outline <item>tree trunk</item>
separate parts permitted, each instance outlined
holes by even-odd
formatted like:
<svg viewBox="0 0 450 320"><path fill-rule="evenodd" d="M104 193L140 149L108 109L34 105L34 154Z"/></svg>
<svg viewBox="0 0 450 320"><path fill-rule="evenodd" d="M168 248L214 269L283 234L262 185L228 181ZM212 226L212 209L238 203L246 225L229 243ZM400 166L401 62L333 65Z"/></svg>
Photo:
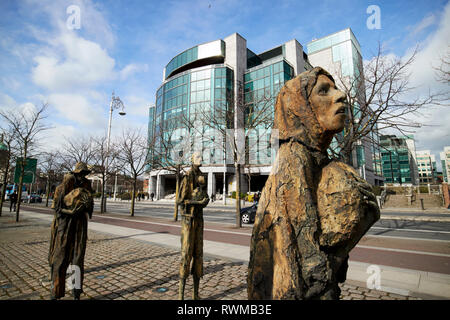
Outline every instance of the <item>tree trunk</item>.
<svg viewBox="0 0 450 320"><path fill-rule="evenodd" d="M18 193L18 197L16 207L16 222L19 222L20 204L21 204L22 192L23 181L24 171L26 163L26 155L27 157L26 150L26 145L24 149L25 150L24 155L21 162L21 168L20 172L21 172L19 180L19 184L18 189L19 187Z"/></svg>
<svg viewBox="0 0 450 320"><path fill-rule="evenodd" d="M45 206L48 207L49 200L50 188L50 179L51 178L47 177L46 193L46 202Z"/></svg>
<svg viewBox="0 0 450 320"><path fill-rule="evenodd" d="M137 178L135 175L133 182L132 194L131 203L131 210L130 208L131 217L134 217L134 212L135 198L136 186L137 182Z"/></svg>
<svg viewBox="0 0 450 320"><path fill-rule="evenodd" d="M343 160L343 162L351 166L353 166L352 155L352 147L350 146L343 149L342 149L341 153Z"/></svg>
<svg viewBox="0 0 450 320"><path fill-rule="evenodd" d="M102 181L101 198L100 213L102 213L106 212L106 205L105 188L105 175L102 175Z"/></svg>
<svg viewBox="0 0 450 320"><path fill-rule="evenodd" d="M236 163L235 165L236 183L236 226L240 229L242 225L241 221L240 212L241 207L240 202L240 164Z"/></svg>
<svg viewBox="0 0 450 320"><path fill-rule="evenodd" d="M178 203L177 205L179 189L180 175L180 171L179 168L176 174L176 191L175 196L174 213L174 221L176 222L178 218Z"/></svg>
<svg viewBox="0 0 450 320"><path fill-rule="evenodd" d="M10 163L10 159L8 157L5 168L5 172L2 183L2 187L0 197L0 217L2 213L2 209L5 197L6 190L7 184L7 179L9 168Z"/></svg>

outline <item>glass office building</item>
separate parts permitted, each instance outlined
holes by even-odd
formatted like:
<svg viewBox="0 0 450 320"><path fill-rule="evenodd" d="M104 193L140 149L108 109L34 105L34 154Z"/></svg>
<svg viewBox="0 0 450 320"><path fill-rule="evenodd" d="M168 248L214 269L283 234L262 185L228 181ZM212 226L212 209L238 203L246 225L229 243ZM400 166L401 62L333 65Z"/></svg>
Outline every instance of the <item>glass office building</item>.
<svg viewBox="0 0 450 320"><path fill-rule="evenodd" d="M409 141L414 139L412 136L398 137L394 135L382 135L380 138L381 151L382 169L385 183L402 185L404 184L411 185L415 184L415 158L412 151L409 146L410 145Z"/></svg>
<svg viewBox="0 0 450 320"><path fill-rule="evenodd" d="M170 147L177 150L177 140L182 150L183 139L188 136L202 153L203 163L201 169L207 177L207 194L222 194L224 189L227 194L236 190L234 166L227 160L231 155L209 139L204 139L203 135L208 136L208 131L216 129L211 123L202 123L198 110L209 110L214 114L219 106L227 110L231 107L234 111L233 118L216 125L231 128L247 128L243 123L252 118L256 112L263 110L271 119L270 128L263 122L245 133L245 164L242 169L241 184L241 192L261 190L270 172L276 150L270 144L271 129L275 102L279 91L285 82L316 65L320 66L329 71L336 79L338 74L347 77L357 77L362 63L361 50L358 42L350 29L346 29L308 44L308 56L304 51L302 45L294 39L261 53L256 53L247 47L247 40L235 33L225 38L198 45L181 52L169 61L163 70L163 81L156 93L155 106L149 109L149 141L154 140L153 148L161 151L166 147L162 141L169 138L173 143ZM370 143L370 139L363 139L355 149L353 156L353 165L367 181L375 185L382 184L382 160L378 146ZM149 192L153 192L158 199L175 192L175 180L173 172L159 168L148 168ZM185 155L192 151L183 149ZM377 133L371 138L378 139ZM187 123L179 118L188 119ZM243 104L244 108L238 110ZM357 110L358 106L352 106Z"/></svg>
<svg viewBox="0 0 450 320"><path fill-rule="evenodd" d="M244 76L244 100L246 108L249 112L244 115L246 121L252 112L261 117L266 117L261 113L267 113L269 118L273 121L274 107L276 98L283 84L294 77L294 69L284 60L282 54L271 61L252 68L247 71ZM271 131L267 129L265 123L261 123L245 136L248 136L246 162L252 165L270 165L275 155L270 144L270 137Z"/></svg>
<svg viewBox="0 0 450 320"><path fill-rule="evenodd" d="M417 164L419 175L419 179L421 184L428 184L428 183L432 184L436 183L437 179L436 162L435 156L431 152L430 150L424 150L420 151L416 151L417 159Z"/></svg>
<svg viewBox="0 0 450 320"><path fill-rule="evenodd" d="M308 57L310 62L313 66L320 66L332 74L338 87L343 83L352 90L351 94L359 99L364 100L365 91L358 88L363 88L363 83L361 83L361 74L363 73L361 48L358 41L350 28L346 29L313 41L307 44ZM373 185L383 185L383 177L381 173L381 158L379 144L379 137L377 127L369 137L365 137L356 143L352 156L351 165L360 171L361 176ZM359 119L361 116L358 103L354 103L353 108L353 112L355 119ZM335 138L332 143L331 147L338 151L338 145L336 139L339 139L344 133L339 133Z"/></svg>
<svg viewBox="0 0 450 320"><path fill-rule="evenodd" d="M445 146L443 152L440 152L440 158L442 167L443 177L444 182L449 183L450 181L450 146Z"/></svg>
<svg viewBox="0 0 450 320"><path fill-rule="evenodd" d="M170 139L172 148L177 149L177 140L181 144L184 138L189 136L193 145L201 146L196 151L201 150L203 162L201 169L207 177L207 191L209 195L222 193L224 185L228 194L236 189L234 165L224 165L224 157L231 157L222 149L199 133L200 127L208 138L208 130L214 130L212 125L201 121L200 111L210 110L213 114L219 108L234 108L233 119L228 123L221 124L229 128L238 128L253 115L255 110L265 110L273 123L273 109L277 94L285 82L311 67L301 45L295 39L259 54L247 48L246 40L236 33L225 38L192 47L180 53L169 61L163 72L163 82L157 90L155 106L149 109L149 118L148 137L153 149L161 151L168 146L163 142ZM261 190L271 169L272 161L275 155L270 145L270 128L262 124L246 134L246 157L241 179L241 192ZM162 168L148 168L149 192L153 192L158 199L175 192L175 179L173 173ZM247 178L250 174L252 183L249 187ZM242 111L236 109L243 105ZM184 151L193 152L192 148Z"/></svg>

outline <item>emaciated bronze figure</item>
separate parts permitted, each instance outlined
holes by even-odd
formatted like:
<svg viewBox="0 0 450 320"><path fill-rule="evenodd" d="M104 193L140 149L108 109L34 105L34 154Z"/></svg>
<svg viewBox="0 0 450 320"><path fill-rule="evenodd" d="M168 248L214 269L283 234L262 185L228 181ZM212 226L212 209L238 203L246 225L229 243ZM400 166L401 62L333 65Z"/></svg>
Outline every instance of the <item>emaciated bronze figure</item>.
<svg viewBox="0 0 450 320"><path fill-rule="evenodd" d="M361 178L355 170L343 162L332 160L328 157L327 150L335 134L342 131L345 123L347 103L345 94L337 89L331 75L319 66L287 82L278 95L275 108L274 129L278 129L280 147L270 175L263 190L257 211L252 237L248 277L248 299L339 299L340 293L338 282L345 282L348 265L348 254L361 238L379 218L379 209L369 184Z"/></svg>
<svg viewBox="0 0 450 320"><path fill-rule="evenodd" d="M180 188L176 203L180 206L182 219L181 238L181 251L179 297L180 301L184 299L184 292L186 280L190 273L192 273L194 286L193 297L194 300L199 299L198 291L200 278L203 276L203 208L209 203L209 198L204 189L206 183L199 168L202 160L200 154L194 153L192 157L192 164L191 168L182 179Z"/></svg>
<svg viewBox="0 0 450 320"><path fill-rule="evenodd" d="M85 176L91 172L84 163L78 162L73 171L65 175L62 183L56 188L52 207L55 211L54 217L51 228L51 235L49 255L48 259L51 270L51 299L58 299L65 296L65 284L67 267L71 264L76 267L77 272L74 276L79 277L76 282L80 286L73 289L73 293L74 299L78 300L82 291L84 272L84 260L87 238L87 219L92 217L93 209L93 202L91 182Z"/></svg>

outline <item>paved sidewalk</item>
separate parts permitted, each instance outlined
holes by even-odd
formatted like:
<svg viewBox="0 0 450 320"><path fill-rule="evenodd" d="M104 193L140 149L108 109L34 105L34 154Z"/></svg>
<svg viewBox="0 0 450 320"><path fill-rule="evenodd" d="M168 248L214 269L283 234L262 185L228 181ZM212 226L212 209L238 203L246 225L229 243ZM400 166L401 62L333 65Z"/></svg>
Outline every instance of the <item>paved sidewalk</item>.
<svg viewBox="0 0 450 320"><path fill-rule="evenodd" d="M85 262L84 299L130 300L177 299L178 291L178 269L180 257L179 249L155 244L127 237L108 234L90 229ZM48 278L49 270L47 259L51 223L47 220L29 216L22 216L21 221L16 223L12 214L4 213L0 220L0 300L13 299L23 300L48 299L50 295ZM200 283L201 298L213 300L224 299L229 300L246 299L246 286L247 266L245 262L205 255L204 260L204 276ZM342 287L342 300L414 300L419 298L368 289L347 281ZM189 278L186 285L185 297L189 300L192 290L192 278ZM71 299L71 295L68 291L65 299Z"/></svg>

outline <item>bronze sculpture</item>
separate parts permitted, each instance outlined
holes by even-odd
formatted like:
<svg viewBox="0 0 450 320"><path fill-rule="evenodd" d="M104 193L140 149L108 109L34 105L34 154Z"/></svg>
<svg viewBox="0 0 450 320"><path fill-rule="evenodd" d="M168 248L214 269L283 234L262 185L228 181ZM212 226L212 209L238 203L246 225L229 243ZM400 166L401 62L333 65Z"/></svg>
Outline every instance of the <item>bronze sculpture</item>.
<svg viewBox="0 0 450 320"><path fill-rule="evenodd" d="M200 154L194 153L192 157L192 164L191 168L182 179L178 196L177 197L177 205L180 205L182 219L181 238L181 255L180 270L179 297L180 301L184 299L184 292L186 280L190 273L192 273L194 286L193 297L194 300L199 299L198 291L200 278L203 276L203 208L209 203L209 198L204 189L205 185L205 178L202 176L199 168L202 160Z"/></svg>
<svg viewBox="0 0 450 320"><path fill-rule="evenodd" d="M51 271L51 299L58 299L65 296L65 290L66 270L70 264L77 267L75 276L79 278L77 282L79 287L73 287L73 293L74 299L78 300L83 291L82 288L84 273L84 259L86 247L87 235L87 220L92 217L93 209L93 202L91 182L85 176L91 172L84 163L78 162L73 171L65 175L61 184L56 188L52 207L55 211L54 217L51 228L51 234L49 254L48 258Z"/></svg>
<svg viewBox="0 0 450 320"><path fill-rule="evenodd" d="M345 281L348 265L348 254L360 239L379 218L379 209L369 184L359 177L355 170L342 162L328 158L327 150L335 134L343 130L345 122L346 99L345 94L337 89L331 75L319 66L287 82L278 95L275 108L274 129L278 130L280 147L270 175L263 189L257 212L252 235L248 277L248 299L339 299L340 291L338 283Z"/></svg>

